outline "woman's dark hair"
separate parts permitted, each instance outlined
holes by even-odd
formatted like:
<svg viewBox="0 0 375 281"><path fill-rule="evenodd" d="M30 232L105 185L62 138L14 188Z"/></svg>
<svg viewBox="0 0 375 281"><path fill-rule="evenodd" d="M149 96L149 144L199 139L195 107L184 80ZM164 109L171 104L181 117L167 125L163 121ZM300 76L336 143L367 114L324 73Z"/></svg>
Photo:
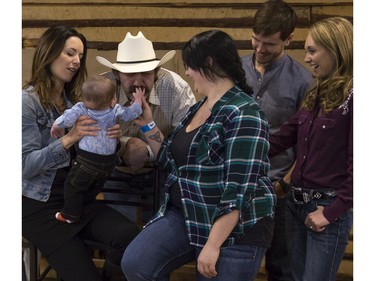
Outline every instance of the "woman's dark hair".
<svg viewBox="0 0 375 281"><path fill-rule="evenodd" d="M36 93L38 93L41 103L46 108L52 108L53 106L51 98L51 93L54 86L53 76L51 72L51 65L54 60L59 57L64 48L66 41L71 37L78 37L82 41L84 48L83 54L80 60L80 67L70 82L65 84L65 91L68 98L73 104L80 100L81 87L87 75L86 65L87 51L87 44L86 39L83 35L73 28L66 26L53 26L45 31L40 38L36 47L33 58L31 79L26 83L24 87L33 86Z"/></svg>
<svg viewBox="0 0 375 281"><path fill-rule="evenodd" d="M210 30L198 34L185 44L182 50L182 57L184 65L189 67L194 70L198 71L210 81L215 82L215 77L227 77L233 80L245 92L250 95L253 93L252 89L246 82L245 73L242 67L242 62L233 39L226 33L220 30Z"/></svg>

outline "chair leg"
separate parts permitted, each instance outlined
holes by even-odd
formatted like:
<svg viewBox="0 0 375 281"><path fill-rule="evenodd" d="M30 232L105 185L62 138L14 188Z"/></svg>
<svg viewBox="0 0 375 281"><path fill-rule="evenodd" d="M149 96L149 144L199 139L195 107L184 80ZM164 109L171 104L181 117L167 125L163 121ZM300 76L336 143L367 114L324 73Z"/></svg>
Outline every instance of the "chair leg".
<svg viewBox="0 0 375 281"><path fill-rule="evenodd" d="M38 250L36 246L31 242L24 239L25 243L23 247L29 249L29 268L30 280L28 281L43 281L51 270L52 270L52 266L48 265L41 274L38 259ZM57 274L57 281L62 281L61 276L60 278Z"/></svg>
<svg viewBox="0 0 375 281"><path fill-rule="evenodd" d="M159 191L160 185L160 179L159 168L156 166L154 169L154 178L153 187L154 191L153 206L153 211L154 215L155 213L158 209L160 204L160 189Z"/></svg>
<svg viewBox="0 0 375 281"><path fill-rule="evenodd" d="M37 280L38 281L43 281L51 270L53 270L53 269L49 264L41 274ZM59 276L57 272L56 273L56 281L62 281L63 279Z"/></svg>
<svg viewBox="0 0 375 281"><path fill-rule="evenodd" d="M31 242L29 242L30 255L29 259L30 265L30 281L37 281L38 279L38 272L39 274L38 265L38 251L36 246Z"/></svg>

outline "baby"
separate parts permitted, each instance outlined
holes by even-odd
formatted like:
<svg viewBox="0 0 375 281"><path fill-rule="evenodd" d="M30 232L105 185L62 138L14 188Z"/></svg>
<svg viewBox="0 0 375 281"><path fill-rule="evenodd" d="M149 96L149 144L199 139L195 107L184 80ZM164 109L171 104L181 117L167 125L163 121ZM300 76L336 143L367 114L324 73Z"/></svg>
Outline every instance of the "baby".
<svg viewBox="0 0 375 281"><path fill-rule="evenodd" d="M51 129L51 136L56 138L64 135L64 129L73 126L79 117L85 115L97 121L95 125L100 127L102 130L97 132L97 136L84 136L76 146L77 156L74 160L72 166L64 184L64 205L62 211L56 213L55 217L60 221L68 223L72 223L79 220L82 212L82 206L99 193L112 171L115 165L118 165L120 161L116 153L117 139L107 137L107 129L114 126L117 122L117 118L123 121L129 121L138 117L142 112L142 99L145 91L137 88L133 94L134 100L131 106L126 107L117 104L115 93L115 86L111 79L99 75L95 75L84 83L82 87L82 102L79 102L70 109L66 110L60 117L55 120Z"/></svg>

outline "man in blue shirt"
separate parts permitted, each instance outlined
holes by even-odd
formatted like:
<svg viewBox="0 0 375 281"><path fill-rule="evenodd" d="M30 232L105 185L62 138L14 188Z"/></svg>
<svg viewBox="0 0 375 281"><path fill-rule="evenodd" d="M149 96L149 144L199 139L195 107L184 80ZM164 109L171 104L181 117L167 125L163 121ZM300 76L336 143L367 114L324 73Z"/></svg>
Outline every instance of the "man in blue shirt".
<svg viewBox="0 0 375 281"><path fill-rule="evenodd" d="M264 3L260 9L255 13L252 38L253 53L242 58L243 67L246 73L247 83L253 88L255 99L266 114L270 127L270 134L276 132L283 123L296 112L307 90L313 82L312 74L307 69L285 53L285 49L291 42L297 19L296 14L291 7L282 1L270 1ZM285 212L286 205L285 192L281 187L288 185L282 180L294 162L295 156L292 148L282 153L270 159L271 167L269 176L274 183L275 191L278 196L275 217L275 224L273 240L270 248L266 253L266 268L269 281L280 280L291 280L287 243Z"/></svg>

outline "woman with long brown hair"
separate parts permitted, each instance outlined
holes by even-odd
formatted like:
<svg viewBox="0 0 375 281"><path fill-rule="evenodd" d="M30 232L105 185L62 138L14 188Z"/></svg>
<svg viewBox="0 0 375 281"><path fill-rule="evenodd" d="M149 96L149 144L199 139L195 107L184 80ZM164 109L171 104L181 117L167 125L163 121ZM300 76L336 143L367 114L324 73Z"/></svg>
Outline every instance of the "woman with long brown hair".
<svg viewBox="0 0 375 281"><path fill-rule="evenodd" d="M75 155L74 145L84 136L95 135L100 128L95 126L96 121L86 116L81 117L73 127L62 138L53 138L50 134L52 124L64 111L80 100L80 91L86 75L86 65L87 49L85 37L72 28L64 26L55 26L45 31L37 44L33 60L31 80L23 87L22 95L22 235L36 245L48 262L65 281L74 281L125 280L119 266L122 254L126 246L135 236L138 232L137 225L108 206L96 202L95 198L100 190L90 190L80 221L72 224L62 223L55 219L55 214L62 208L64 200L64 181L73 162ZM108 245L109 250L102 278L96 268L84 243L84 239L96 241ZM118 138L122 135L118 124L107 131L112 138Z"/></svg>

